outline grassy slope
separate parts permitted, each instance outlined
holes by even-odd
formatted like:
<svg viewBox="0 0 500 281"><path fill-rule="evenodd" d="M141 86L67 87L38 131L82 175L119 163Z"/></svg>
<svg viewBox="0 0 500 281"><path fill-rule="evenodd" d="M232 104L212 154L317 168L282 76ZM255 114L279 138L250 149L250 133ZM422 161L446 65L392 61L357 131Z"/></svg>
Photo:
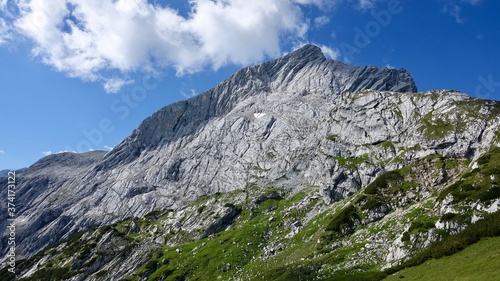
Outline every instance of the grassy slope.
<svg viewBox="0 0 500 281"><path fill-rule="evenodd" d="M303 221L307 211L324 204L316 195L316 187L312 186L292 196L285 195L255 203L250 203L261 194L269 194L273 191L255 187L239 206L243 209L241 215L229 229L207 238L196 241L187 238L174 247L163 244L162 250L153 253L149 261L141 265L134 274L122 280L228 280L235 277L244 280L302 280L323 279L332 281L345 280L381 280L384 273L380 273L380 259L366 259L365 241L371 236L382 233L392 233L391 229L400 220L399 229L406 229L403 225L410 226L407 231L409 237L427 233L437 220L438 213L431 218L424 210L432 210L434 203L429 206L409 205L406 209L417 206L411 213L382 220L367 226L353 223L361 220L367 210L382 204L398 202L398 194L415 191L417 185L412 183L421 180L417 175L423 172L431 176L445 167L449 171L468 164L466 160L446 159L434 154L402 169L384 174L367 187L348 199L330 206L303 226L300 232L290 239L285 236L291 231L290 222ZM116 247L125 243L132 247L151 242L151 228L163 225L168 215L134 220L141 230L131 233L131 219L89 231L97 234L79 236L64 243L63 251L46 251L37 258L47 255L51 262L41 262L40 279L31 276L29 280L43 280L48 274L62 279L80 273L80 268L71 271L69 267L81 260L83 271L91 264L92 258L100 256L104 249L94 249L100 239L110 232L116 239ZM479 167L463 175L458 183L450 186L440 193L436 189L430 198L444 198L448 194L452 194L458 203L499 198L498 188L500 176L500 149L495 148L480 158ZM193 214L203 217L219 215L210 212L210 203L235 208L229 201L243 191L236 190L234 194L216 194L202 198L193 203ZM443 243L425 252L423 261L430 257L471 243L457 243L464 241L450 238L451 243ZM276 255L263 259L265 245L278 249L278 244L283 244L283 250L277 250ZM351 242L333 250L332 245L340 241ZM482 228L476 226L469 234L483 233ZM166 242L174 239L171 233L163 233ZM354 239L357 230L368 234ZM25 268L32 268L34 261L27 261ZM351 259L357 259L359 263L347 265ZM340 235L340 230L346 230L347 235ZM430 227L425 226L431 221Z"/></svg>
<svg viewBox="0 0 500 281"><path fill-rule="evenodd" d="M447 280L464 281L487 280L500 280L500 237L495 237L482 240L475 244L468 247L462 251L454 255L436 260L430 260L421 265L403 270L390 276L384 280L390 281L393 280L415 280L436 281Z"/></svg>

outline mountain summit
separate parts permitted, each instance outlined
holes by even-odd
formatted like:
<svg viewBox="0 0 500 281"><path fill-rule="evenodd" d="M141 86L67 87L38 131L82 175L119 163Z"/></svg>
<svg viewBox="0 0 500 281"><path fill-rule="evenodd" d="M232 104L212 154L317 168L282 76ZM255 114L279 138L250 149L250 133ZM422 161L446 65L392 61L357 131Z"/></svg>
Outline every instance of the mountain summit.
<svg viewBox="0 0 500 281"><path fill-rule="evenodd" d="M498 187L500 176L496 167L500 154L496 147L500 145L500 106L497 102L477 99L455 91L434 91L419 93L411 76L404 70L353 66L327 59L317 46L307 45L283 57L242 69L215 87L190 99L166 106L143 121L137 129L110 152L49 155L18 174L16 251L18 258L29 258L21 264L20 278L39 280L55 272L65 280L143 280L156 278L170 280L235 280L286 280L288 270L301 278L328 278L340 272L378 271L399 265L431 245L461 231L482 218L486 219L500 208ZM0 212L0 227L6 230L6 212ZM2 238L1 253L7 254L7 239Z"/></svg>
<svg viewBox="0 0 500 281"><path fill-rule="evenodd" d="M254 66L242 69L214 88L188 100L175 103L165 107L148 118L125 140L106 156L100 169L107 169L133 161L145 150L155 149L179 138L193 133L212 118L223 116L232 111L239 103L252 97L269 95L275 93L280 93L284 95L306 95L312 93L317 93L334 97L344 92L357 92L363 90L375 90L413 93L417 91L415 84L409 73L405 69L398 70L385 68L379 69L373 66L359 67L345 64L341 62L327 59L323 54L320 48L314 45L306 45L301 48L281 58Z"/></svg>

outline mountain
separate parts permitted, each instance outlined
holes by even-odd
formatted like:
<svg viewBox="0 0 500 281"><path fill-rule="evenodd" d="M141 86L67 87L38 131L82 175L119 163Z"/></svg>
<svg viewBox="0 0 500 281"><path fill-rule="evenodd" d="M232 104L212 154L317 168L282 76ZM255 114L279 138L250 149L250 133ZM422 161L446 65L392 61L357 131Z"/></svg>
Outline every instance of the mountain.
<svg viewBox="0 0 500 281"><path fill-rule="evenodd" d="M500 202L498 162L500 158L499 145L500 106L497 102L477 99L455 91L434 91L419 93L408 71L383 68L351 66L326 58L317 46L308 45L282 58L242 69L216 87L188 100L166 106L148 118L127 138L108 153L98 151L82 154L64 153L45 157L18 175L16 254L21 260L18 277L28 280L41 280L56 273L61 279L84 280L212 280L289 280L293 277L321 280L335 275L374 274L408 262L437 243L475 228L473 223L488 219L498 210ZM0 228L7 229L6 214L1 213ZM0 251L7 253L5 237Z"/></svg>
<svg viewBox="0 0 500 281"><path fill-rule="evenodd" d="M8 177L8 173L12 171L13 171L15 170L6 169L5 170L1 170L0 173L0 177ZM21 172L25 170L27 168L22 168L14 171L18 172Z"/></svg>
<svg viewBox="0 0 500 281"><path fill-rule="evenodd" d="M131 216L142 216L154 210L169 207L175 208L201 195L244 188L248 181L245 174L247 163L231 167L240 156L233 153L227 155L220 138L214 137L208 142L206 134L212 131L221 136L229 128L218 128L229 125L230 120L240 119L241 127L235 131L236 139L229 144L237 149L245 144L239 141L257 112L262 110L257 103L267 103L266 99L274 94L292 97L305 95L309 92L318 92L326 96L334 96L346 91L352 92L363 89L412 91L416 90L413 80L406 71L349 66L342 63L326 59L318 47L308 45L283 58L241 70L218 86L191 99L167 106L146 119L132 134L108 154L100 152L92 153L92 157L67 153L52 155L39 161L23 174L17 188L19 196L17 200L24 207L17 211L23 232L18 235L21 245L18 249L20 257L28 257L44 247L74 232L96 224L110 223ZM263 153L258 150L247 155L255 160L248 160L257 164ZM273 124L275 119L271 114L258 121L271 120Z"/></svg>

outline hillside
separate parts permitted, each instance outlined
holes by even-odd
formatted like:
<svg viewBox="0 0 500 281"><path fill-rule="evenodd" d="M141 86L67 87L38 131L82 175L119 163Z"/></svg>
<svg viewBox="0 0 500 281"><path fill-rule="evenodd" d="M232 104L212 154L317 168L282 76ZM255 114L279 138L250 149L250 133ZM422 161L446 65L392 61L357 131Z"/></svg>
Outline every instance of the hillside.
<svg viewBox="0 0 500 281"><path fill-rule="evenodd" d="M496 236L499 226L494 223L500 204L500 103L478 99L456 91L444 90L418 93L413 78L404 70L351 66L325 58L318 47L308 45L282 58L242 69L216 87L188 100L167 106L146 119L132 134L108 153L98 151L84 154L64 153L45 157L19 174L18 247L17 280L74 280L353 280L378 280L406 265L416 265L430 258L459 251L484 236ZM6 243L2 243L2 254L7 252ZM6 228L5 218L0 221L0 227ZM4 267L2 275L12 277Z"/></svg>
<svg viewBox="0 0 500 281"><path fill-rule="evenodd" d="M455 255L437 260L431 260L422 265L399 272L383 280L389 281L394 280L416 280L429 281L452 280L460 281L487 280L496 280L500 274L500 270L498 266L500 263L500 237L497 237L481 241L474 245Z"/></svg>

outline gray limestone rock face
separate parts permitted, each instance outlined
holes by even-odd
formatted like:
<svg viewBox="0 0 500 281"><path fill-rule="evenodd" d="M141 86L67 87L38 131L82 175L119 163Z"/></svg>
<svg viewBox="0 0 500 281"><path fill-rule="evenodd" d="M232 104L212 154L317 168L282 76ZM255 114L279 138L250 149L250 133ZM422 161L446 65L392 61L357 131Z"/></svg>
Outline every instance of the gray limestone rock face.
<svg viewBox="0 0 500 281"><path fill-rule="evenodd" d="M375 90L401 92L417 92L414 81L405 69L398 70L385 68L379 69L373 66L360 67L348 65L335 60L329 60L324 56L319 47L312 45L306 45L300 49L282 58L242 69L216 87L186 101L181 101L165 107L148 118L125 140L106 156L102 164L98 165L99 170L105 170L134 161L145 151L156 149L166 144L174 142L180 138L191 135L203 128L208 120L226 115L242 102L252 97L264 96L278 92L287 95L301 95L317 92L327 95L337 95L343 92L355 92L368 89Z"/></svg>
<svg viewBox="0 0 500 281"><path fill-rule="evenodd" d="M464 94L448 91L409 94L417 91L414 81L405 70L352 66L325 58L317 46L308 45L282 58L242 69L216 87L188 100L175 103L165 107L152 115L110 152L94 152L83 154L59 154L43 158L19 175L18 248L19 257L30 257L40 250L92 225L108 224L127 217L140 217L155 210L181 207L202 195L248 188L252 185L271 185L291 190L299 190L308 186L315 186L325 202L330 203L348 197L386 171L396 169L407 163L434 153L456 157L476 158L491 144L499 125L499 118L490 118L495 104L491 102L482 102L475 115L464 115L467 103L478 101ZM445 131L434 128L443 122L455 124ZM5 230L5 215L0 213L0 227ZM5 243L1 243L0 253L6 254Z"/></svg>
<svg viewBox="0 0 500 281"><path fill-rule="evenodd" d="M40 245L47 245L56 243L62 239L66 238L75 225L73 218L65 212L83 199L91 197L94 184L85 179L87 174L91 172L91 168L103 158L106 153L100 150L81 154L71 153L62 153L48 156L41 159L28 168L16 172L16 251L20 258L36 253L40 249ZM0 227L6 230L7 220L7 212L0 212ZM6 241L7 236L2 235L2 251L5 251ZM82 184L89 184L88 188L82 189L75 189ZM83 228L89 225L82 221L80 227Z"/></svg>

